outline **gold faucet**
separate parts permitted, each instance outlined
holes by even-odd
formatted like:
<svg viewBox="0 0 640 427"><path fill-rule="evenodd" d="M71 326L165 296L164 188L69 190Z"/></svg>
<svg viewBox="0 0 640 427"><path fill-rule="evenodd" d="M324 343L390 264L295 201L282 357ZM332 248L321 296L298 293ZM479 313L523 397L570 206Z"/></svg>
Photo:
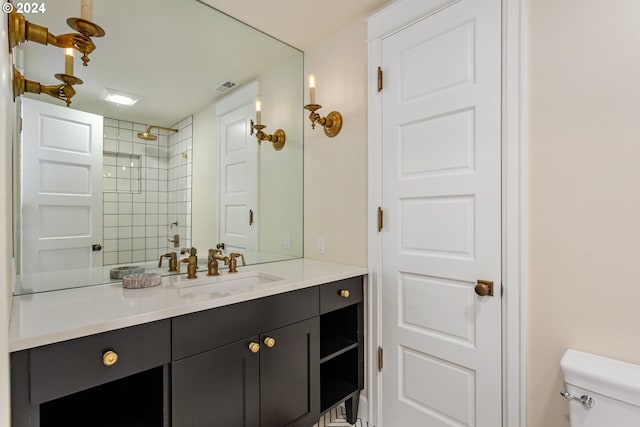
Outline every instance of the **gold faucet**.
<svg viewBox="0 0 640 427"><path fill-rule="evenodd" d="M229 273L236 273L237 271L237 263L236 258L241 257L243 266L246 266L246 262L245 259L244 254L238 253L231 253L229 256Z"/></svg>
<svg viewBox="0 0 640 427"><path fill-rule="evenodd" d="M215 276L219 275L219 271L218 260L223 261L227 266L229 263L229 258L223 255L222 250L218 249L209 249L208 256L208 276Z"/></svg>
<svg viewBox="0 0 640 427"><path fill-rule="evenodd" d="M176 252L171 252L160 256L159 262L158 264L158 268L162 268L163 257L164 258L169 258L169 272L180 272L180 266L177 260L177 256Z"/></svg>
<svg viewBox="0 0 640 427"><path fill-rule="evenodd" d="M188 263L187 270L187 279L193 279L197 278L198 259L197 256L197 249L191 246L190 251L190 256L181 260L180 263Z"/></svg>

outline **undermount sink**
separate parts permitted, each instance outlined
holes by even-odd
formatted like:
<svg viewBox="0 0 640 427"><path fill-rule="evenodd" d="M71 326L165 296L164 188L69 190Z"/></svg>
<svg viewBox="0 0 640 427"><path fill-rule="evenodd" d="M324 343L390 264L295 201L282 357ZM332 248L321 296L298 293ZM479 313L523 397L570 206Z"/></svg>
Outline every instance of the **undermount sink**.
<svg viewBox="0 0 640 427"><path fill-rule="evenodd" d="M180 276L174 285L179 288L181 294L208 294L208 293L242 289L243 290L252 290L254 286L275 281L284 280L284 277L282 277L259 271L254 271L233 273L229 273L223 270L219 276L207 276L205 272L198 272L198 278L194 279L187 279L186 276Z"/></svg>

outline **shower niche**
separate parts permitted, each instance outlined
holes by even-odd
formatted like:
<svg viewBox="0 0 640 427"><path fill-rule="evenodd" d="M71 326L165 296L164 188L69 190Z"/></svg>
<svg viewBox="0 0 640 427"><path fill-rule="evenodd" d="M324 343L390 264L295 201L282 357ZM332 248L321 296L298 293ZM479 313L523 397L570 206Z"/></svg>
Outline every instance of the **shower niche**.
<svg viewBox="0 0 640 427"><path fill-rule="evenodd" d="M130 193L140 193L142 187L141 184L141 156L139 155L103 152L103 192Z"/></svg>

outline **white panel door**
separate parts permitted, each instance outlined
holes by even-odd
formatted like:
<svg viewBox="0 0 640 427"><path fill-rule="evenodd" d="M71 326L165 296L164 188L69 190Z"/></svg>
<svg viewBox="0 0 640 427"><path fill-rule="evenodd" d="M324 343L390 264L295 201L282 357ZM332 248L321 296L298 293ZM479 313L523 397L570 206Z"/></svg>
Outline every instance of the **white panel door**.
<svg viewBox="0 0 640 427"><path fill-rule="evenodd" d="M227 252L239 252L254 251L258 249L258 228L257 223L258 213L258 146L256 138L250 135L250 120L256 116L253 104L249 104L220 117L220 180L219 193L220 197L219 220L220 240L225 243Z"/></svg>
<svg viewBox="0 0 640 427"><path fill-rule="evenodd" d="M453 426L496 427L501 425L501 50L501 0L461 0L382 40L382 67L384 71L384 87L382 91L382 198L385 215L382 236L382 340L385 363L382 373L382 427L413 426ZM479 296L475 291L477 280L494 281L494 296Z"/></svg>
<svg viewBox="0 0 640 427"><path fill-rule="evenodd" d="M21 286L23 290L38 291L91 284L94 277L101 276L91 269L102 266L102 252L93 245L101 245L103 229L102 216L102 173L103 117L26 98L22 102L22 218Z"/></svg>

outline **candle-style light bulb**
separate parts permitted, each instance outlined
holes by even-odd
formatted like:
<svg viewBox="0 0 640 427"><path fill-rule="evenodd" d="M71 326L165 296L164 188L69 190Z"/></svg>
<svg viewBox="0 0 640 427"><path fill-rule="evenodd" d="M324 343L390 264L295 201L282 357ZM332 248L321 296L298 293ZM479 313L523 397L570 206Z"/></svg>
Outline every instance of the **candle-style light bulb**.
<svg viewBox="0 0 640 427"><path fill-rule="evenodd" d="M309 83L310 97L310 104L315 104L315 94L316 78L314 74L310 74L308 79Z"/></svg>
<svg viewBox="0 0 640 427"><path fill-rule="evenodd" d="M68 75L73 76L74 70L74 57L75 53L74 48L66 48L64 49L65 61L65 74Z"/></svg>
<svg viewBox="0 0 640 427"><path fill-rule="evenodd" d="M256 112L256 123L257 125L261 125L261 101L257 100L255 104Z"/></svg>
<svg viewBox="0 0 640 427"><path fill-rule="evenodd" d="M81 6L81 18L86 20L88 21L92 21L93 17L92 18L93 4L93 0L81 0L80 3L81 3L80 8Z"/></svg>

